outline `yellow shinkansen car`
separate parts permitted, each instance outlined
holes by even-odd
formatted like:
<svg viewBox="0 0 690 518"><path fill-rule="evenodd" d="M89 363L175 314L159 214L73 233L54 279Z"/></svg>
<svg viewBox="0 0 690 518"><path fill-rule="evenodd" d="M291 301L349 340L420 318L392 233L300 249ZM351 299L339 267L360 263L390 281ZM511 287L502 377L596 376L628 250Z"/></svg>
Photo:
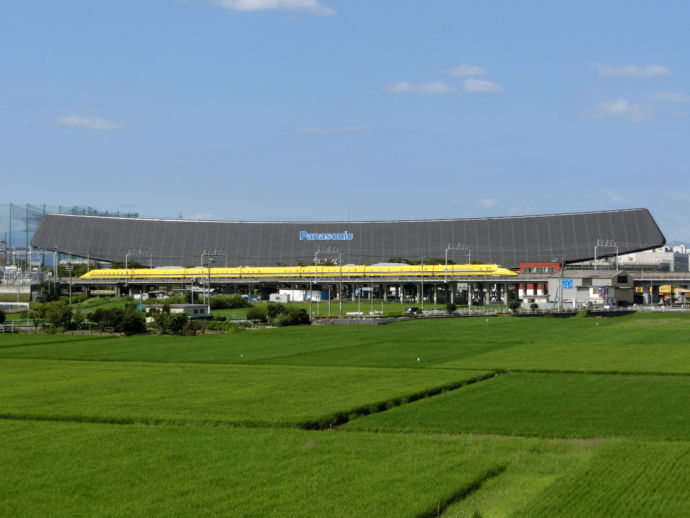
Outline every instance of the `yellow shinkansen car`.
<svg viewBox="0 0 690 518"><path fill-rule="evenodd" d="M325 266L320 265L306 266L256 267L249 266L221 268L151 268L121 269L104 269L92 270L80 277L84 279L109 280L150 279L154 280L171 279L178 279L182 280L198 278L227 279L239 278L312 278L316 279L345 277L349 278L414 277L428 277L437 278L485 275L490 276L513 276L517 274L511 270L494 264L438 265L429 265L388 264L371 266L363 265Z"/></svg>

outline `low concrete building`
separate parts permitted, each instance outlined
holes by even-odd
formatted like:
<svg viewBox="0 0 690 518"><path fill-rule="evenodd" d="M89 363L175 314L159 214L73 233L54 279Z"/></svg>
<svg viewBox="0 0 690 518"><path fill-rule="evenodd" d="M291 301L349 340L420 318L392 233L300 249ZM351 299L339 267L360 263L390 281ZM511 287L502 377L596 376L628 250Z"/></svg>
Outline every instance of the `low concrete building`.
<svg viewBox="0 0 690 518"><path fill-rule="evenodd" d="M633 304L634 298L633 279L626 271L564 271L561 275L550 277L548 281L549 303L556 306L561 306L565 309L575 309L583 307L590 307L599 308L629 305Z"/></svg>
<svg viewBox="0 0 690 518"><path fill-rule="evenodd" d="M169 304L170 312L172 314L184 314L189 318L208 318L211 316L209 312L209 306L205 304ZM151 304L146 306L146 312L149 313L154 309L160 311L167 305L163 304ZM146 319L147 323L153 321L152 317L148 316Z"/></svg>

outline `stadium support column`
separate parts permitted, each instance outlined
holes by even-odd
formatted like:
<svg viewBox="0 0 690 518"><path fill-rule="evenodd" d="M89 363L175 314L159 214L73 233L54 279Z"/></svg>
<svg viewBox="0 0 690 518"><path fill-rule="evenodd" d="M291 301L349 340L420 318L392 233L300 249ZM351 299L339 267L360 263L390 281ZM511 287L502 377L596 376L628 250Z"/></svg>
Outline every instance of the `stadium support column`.
<svg viewBox="0 0 690 518"><path fill-rule="evenodd" d="M659 286L654 284L651 288L651 303L654 304L658 303L660 299L659 294Z"/></svg>

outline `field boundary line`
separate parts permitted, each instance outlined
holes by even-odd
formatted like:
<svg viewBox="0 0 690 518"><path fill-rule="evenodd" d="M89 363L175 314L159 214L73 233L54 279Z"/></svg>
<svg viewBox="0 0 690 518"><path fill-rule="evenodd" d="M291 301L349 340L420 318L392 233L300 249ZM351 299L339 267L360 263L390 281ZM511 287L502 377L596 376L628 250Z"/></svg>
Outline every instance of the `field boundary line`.
<svg viewBox="0 0 690 518"><path fill-rule="evenodd" d="M487 481L500 475L506 471L508 465L502 465L488 471L467 486L455 492L454 494L438 503L436 507L416 515L416 518L432 518L442 516L448 508L450 506L465 499L472 494L479 490Z"/></svg>
<svg viewBox="0 0 690 518"><path fill-rule="evenodd" d="M246 363L285 365L292 365L294 364L272 363L278 361L286 359L295 359L301 356L308 356L316 353L347 350L348 349L359 349L363 347L379 345L380 341L372 341L320 350L307 351L277 356L273 356L254 360L250 360ZM494 352L496 349L500 350L527 345L519 342L507 344L496 344L487 348L469 351L465 354L459 357L461 359L490 352ZM440 367L445 363L439 363L429 364L429 368L442 368L450 370L481 370L485 371L490 370L494 371L502 369L488 368ZM383 365L379 368L417 368L415 367L399 367ZM321 366L334 366L339 367L339 364L318 365ZM298 363L293 365L311 365Z"/></svg>
<svg viewBox="0 0 690 518"><path fill-rule="evenodd" d="M638 376L658 376L681 377L686 377L690 376L690 372L665 372L643 371L607 371L599 370L595 371L589 370L575 370L553 369L506 369L501 371L505 373L552 374L575 374L598 375ZM474 370L469 368L461 370Z"/></svg>
<svg viewBox="0 0 690 518"><path fill-rule="evenodd" d="M357 418L379 413L387 411L393 408L455 390L502 375L505 371L498 371L494 370L486 374L465 380L450 383L425 390L408 395L357 407L348 411L338 412L329 415L315 420L304 421L298 424L300 428L308 430L326 430L341 426Z"/></svg>
<svg viewBox="0 0 690 518"><path fill-rule="evenodd" d="M64 344L69 344L87 342L99 340L104 340L113 339L119 337L109 336L96 336L88 338L78 339L59 341L49 341L30 343L25 344L5 345L0 345L0 352L5 349L10 349L24 347L51 345L58 346Z"/></svg>
<svg viewBox="0 0 690 518"><path fill-rule="evenodd" d="M0 413L0 420L30 421L43 422L63 422L79 424L99 424L128 426L133 425L156 426L188 426L228 428L255 428L278 429L292 429L299 428L298 423L278 423L243 421L199 420L172 419L137 417L138 418L115 417L79 416L55 416L9 413Z"/></svg>

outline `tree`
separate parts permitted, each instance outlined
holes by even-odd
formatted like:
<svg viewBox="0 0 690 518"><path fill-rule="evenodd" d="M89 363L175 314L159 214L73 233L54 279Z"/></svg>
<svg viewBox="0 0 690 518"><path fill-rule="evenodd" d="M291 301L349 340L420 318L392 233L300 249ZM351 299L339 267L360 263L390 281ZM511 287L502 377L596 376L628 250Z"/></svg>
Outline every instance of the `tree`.
<svg viewBox="0 0 690 518"><path fill-rule="evenodd" d="M6 318L5 312L2 310L0 310L0 324L3 324L5 322Z"/></svg>
<svg viewBox="0 0 690 518"><path fill-rule="evenodd" d="M145 320L141 313L135 310L125 310L120 328L125 335L141 334L146 333L146 325Z"/></svg>
<svg viewBox="0 0 690 518"><path fill-rule="evenodd" d="M47 304L41 303L32 303L29 312L28 310L27 318L31 320L35 328L38 329L40 325L45 318L46 313L47 309Z"/></svg>
<svg viewBox="0 0 690 518"><path fill-rule="evenodd" d="M180 335L184 334L189 323L189 319L185 314L181 313L170 314L169 323L169 332L176 335Z"/></svg>
<svg viewBox="0 0 690 518"><path fill-rule="evenodd" d="M161 311L153 314L153 318L155 325L161 334L173 334L180 335L186 332L189 322L188 317L182 313L177 313L171 314L169 306L165 305L164 306Z"/></svg>
<svg viewBox="0 0 690 518"><path fill-rule="evenodd" d="M110 329L116 332L120 332L129 335L146 333L146 327L144 318L141 313L130 307L123 309L118 308L102 309L98 309L91 314L91 320L98 325L101 330Z"/></svg>
<svg viewBox="0 0 690 518"><path fill-rule="evenodd" d="M120 308L110 308L106 309L100 308L94 311L91 315L91 321L97 324L101 331L108 329L112 329L114 331L118 331L118 328L124 317L124 310Z"/></svg>
<svg viewBox="0 0 690 518"><path fill-rule="evenodd" d="M49 324L54 328L66 328L70 327L72 316L72 309L64 302L55 301L47 303L46 308L45 317Z"/></svg>

